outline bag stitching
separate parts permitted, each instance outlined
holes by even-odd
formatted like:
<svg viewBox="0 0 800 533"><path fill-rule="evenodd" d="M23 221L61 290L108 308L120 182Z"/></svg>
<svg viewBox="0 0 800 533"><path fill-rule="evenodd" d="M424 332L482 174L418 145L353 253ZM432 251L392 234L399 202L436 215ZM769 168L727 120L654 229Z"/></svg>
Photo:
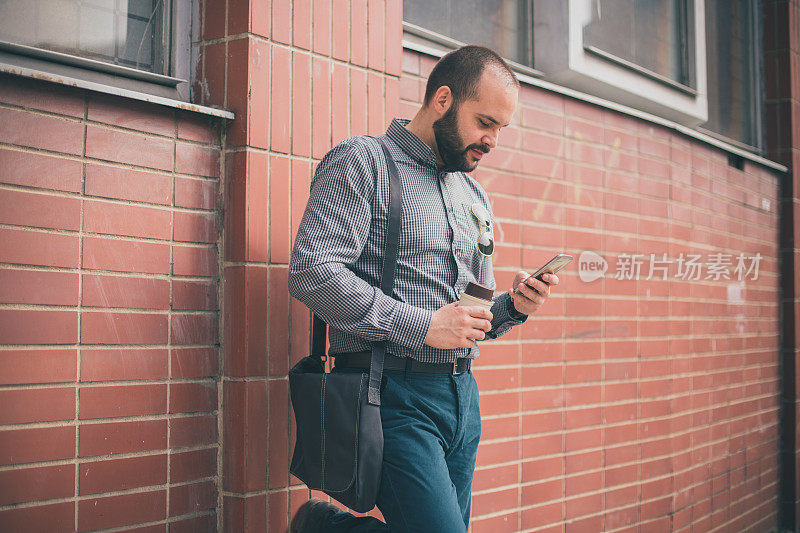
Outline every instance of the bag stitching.
<svg viewBox="0 0 800 533"><path fill-rule="evenodd" d="M321 422L321 487L323 491L325 487L325 473L326 469L325 464L325 447L326 443L325 424L325 410L324 408L325 390L327 378L327 374L323 371L322 380L322 384L320 404Z"/></svg>

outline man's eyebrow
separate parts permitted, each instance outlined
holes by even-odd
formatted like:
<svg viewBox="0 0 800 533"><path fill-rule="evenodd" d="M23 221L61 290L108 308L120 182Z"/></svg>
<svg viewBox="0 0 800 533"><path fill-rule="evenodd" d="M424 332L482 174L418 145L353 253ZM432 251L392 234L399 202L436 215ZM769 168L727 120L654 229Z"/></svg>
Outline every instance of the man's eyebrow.
<svg viewBox="0 0 800 533"><path fill-rule="evenodd" d="M501 125L499 121L492 117L492 116L480 113L478 113L479 116L488 120L495 124L500 125L502 126L500 127L507 127L510 123L505 124Z"/></svg>

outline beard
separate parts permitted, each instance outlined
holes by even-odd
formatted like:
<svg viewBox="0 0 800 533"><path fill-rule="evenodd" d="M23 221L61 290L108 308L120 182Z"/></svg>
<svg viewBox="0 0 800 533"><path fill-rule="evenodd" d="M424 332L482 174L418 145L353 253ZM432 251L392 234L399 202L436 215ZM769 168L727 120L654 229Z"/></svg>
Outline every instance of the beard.
<svg viewBox="0 0 800 533"><path fill-rule="evenodd" d="M465 147L459 131L457 113L458 105L454 102L444 115L433 123L433 129L439 154L444 164L443 171L448 172L460 171L469 173L477 167L479 161L471 162L467 159L468 152L473 149L485 153L489 153L489 148L480 142Z"/></svg>

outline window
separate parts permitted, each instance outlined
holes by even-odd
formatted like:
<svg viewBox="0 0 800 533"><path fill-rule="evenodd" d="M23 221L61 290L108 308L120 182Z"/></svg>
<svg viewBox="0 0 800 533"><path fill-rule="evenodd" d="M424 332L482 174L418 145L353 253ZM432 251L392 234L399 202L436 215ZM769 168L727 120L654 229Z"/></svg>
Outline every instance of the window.
<svg viewBox="0 0 800 533"><path fill-rule="evenodd" d="M760 19L757 0L706 0L706 45L708 57L713 59L708 62L708 119L703 128L726 138L756 149L763 148L761 120L762 105L760 47Z"/></svg>
<svg viewBox="0 0 800 533"><path fill-rule="evenodd" d="M192 35L191 1L151 0L0 0L0 63L12 63L49 74L85 80L188 101L189 52Z"/></svg>
<svg viewBox="0 0 800 533"><path fill-rule="evenodd" d="M507 59L519 64L532 67L533 63L532 18L532 0L403 0L403 18L405 22L450 38L460 43L484 45L491 48Z"/></svg>
<svg viewBox="0 0 800 533"><path fill-rule="evenodd" d="M584 26L584 49L623 64L637 67L642 73L690 87L694 85L690 60L693 55L693 45L689 30L690 25L687 0L596 0L593 5L591 22Z"/></svg>

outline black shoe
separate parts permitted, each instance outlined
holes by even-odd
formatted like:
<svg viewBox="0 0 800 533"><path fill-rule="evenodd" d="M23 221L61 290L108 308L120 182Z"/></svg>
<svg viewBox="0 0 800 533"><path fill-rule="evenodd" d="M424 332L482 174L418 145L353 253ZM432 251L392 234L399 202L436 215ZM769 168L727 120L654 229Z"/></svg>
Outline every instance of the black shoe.
<svg viewBox="0 0 800 533"><path fill-rule="evenodd" d="M316 498L312 498L300 507L292 520L290 528L290 533L320 533L325 532L323 528L327 518L339 511L339 508L323 500Z"/></svg>

